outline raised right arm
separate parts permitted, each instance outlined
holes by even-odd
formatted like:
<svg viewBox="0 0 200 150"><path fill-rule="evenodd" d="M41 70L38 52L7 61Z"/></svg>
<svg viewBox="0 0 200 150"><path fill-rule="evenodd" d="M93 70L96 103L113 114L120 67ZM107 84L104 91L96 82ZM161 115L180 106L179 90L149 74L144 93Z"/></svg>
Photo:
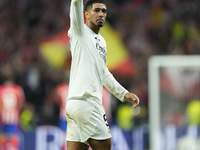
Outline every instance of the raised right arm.
<svg viewBox="0 0 200 150"><path fill-rule="evenodd" d="M70 15L70 29L71 31L69 32L73 32L75 34L82 35L83 33L84 23L83 8L83 0L71 0Z"/></svg>

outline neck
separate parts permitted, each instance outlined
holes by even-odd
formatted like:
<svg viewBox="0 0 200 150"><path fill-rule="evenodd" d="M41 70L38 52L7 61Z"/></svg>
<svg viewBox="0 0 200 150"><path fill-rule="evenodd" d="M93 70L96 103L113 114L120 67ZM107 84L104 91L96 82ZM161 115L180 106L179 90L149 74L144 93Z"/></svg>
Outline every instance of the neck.
<svg viewBox="0 0 200 150"><path fill-rule="evenodd" d="M86 21L86 25L97 34L99 33L100 29L100 27L97 27L87 22Z"/></svg>

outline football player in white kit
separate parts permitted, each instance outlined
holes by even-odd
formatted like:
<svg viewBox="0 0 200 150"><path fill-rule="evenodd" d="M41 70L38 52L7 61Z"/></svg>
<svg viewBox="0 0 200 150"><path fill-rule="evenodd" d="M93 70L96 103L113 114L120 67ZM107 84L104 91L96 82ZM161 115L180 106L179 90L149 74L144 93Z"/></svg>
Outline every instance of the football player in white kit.
<svg viewBox="0 0 200 150"><path fill-rule="evenodd" d="M83 0L71 0L70 17L70 28L68 32L70 39L70 45L72 60L70 75L69 90L66 108L66 116L68 124L67 127L67 150L88 150L89 146L94 150L111 150L111 136L104 109L102 103L102 91L104 86L115 96L123 102L126 101L132 103L134 108L139 104L139 98L134 94L129 92L117 82L106 66L106 60L107 54L106 43L103 37L99 33L101 27L103 27L107 14L106 0L88 0L85 5L85 12L83 9ZM84 16L85 14L86 23L84 23Z"/></svg>

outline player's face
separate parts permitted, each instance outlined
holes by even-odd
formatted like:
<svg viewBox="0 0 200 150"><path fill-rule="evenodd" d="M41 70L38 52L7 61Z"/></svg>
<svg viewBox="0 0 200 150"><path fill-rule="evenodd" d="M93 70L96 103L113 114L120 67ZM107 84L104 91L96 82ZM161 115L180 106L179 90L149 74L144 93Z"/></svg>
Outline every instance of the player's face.
<svg viewBox="0 0 200 150"><path fill-rule="evenodd" d="M91 9L87 12L86 13L86 18L89 22L91 24L94 26L99 27L103 27L104 23L106 19L107 13L107 9L105 4L99 3L94 3Z"/></svg>

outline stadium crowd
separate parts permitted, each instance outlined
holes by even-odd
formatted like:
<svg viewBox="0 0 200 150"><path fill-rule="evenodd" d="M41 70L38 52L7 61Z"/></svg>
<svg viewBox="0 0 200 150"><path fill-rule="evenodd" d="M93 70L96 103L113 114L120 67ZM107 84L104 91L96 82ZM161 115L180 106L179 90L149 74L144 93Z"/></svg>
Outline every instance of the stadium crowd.
<svg viewBox="0 0 200 150"><path fill-rule="evenodd" d="M39 48L41 41L60 32L69 27L69 18L70 0L0 0L0 84L3 84L5 75L13 78L16 84L20 85L24 90L26 101L24 109L29 109L34 112L37 124L49 124L58 125L59 105L54 91L57 85L68 80L65 70L61 70L53 68L48 64L42 56ZM127 80L122 77L118 77L120 82L130 90L138 95L141 100L141 104L148 108L148 90L147 88L148 80L147 76L148 72L148 58L153 55L191 55L200 53L200 21L200 14L199 10L200 2L197 0L114 0L108 0L108 15L107 19L114 29L121 37L127 49L133 64L137 67L137 73L131 78L131 82L127 84ZM137 120L139 124L148 122L147 114Z"/></svg>

